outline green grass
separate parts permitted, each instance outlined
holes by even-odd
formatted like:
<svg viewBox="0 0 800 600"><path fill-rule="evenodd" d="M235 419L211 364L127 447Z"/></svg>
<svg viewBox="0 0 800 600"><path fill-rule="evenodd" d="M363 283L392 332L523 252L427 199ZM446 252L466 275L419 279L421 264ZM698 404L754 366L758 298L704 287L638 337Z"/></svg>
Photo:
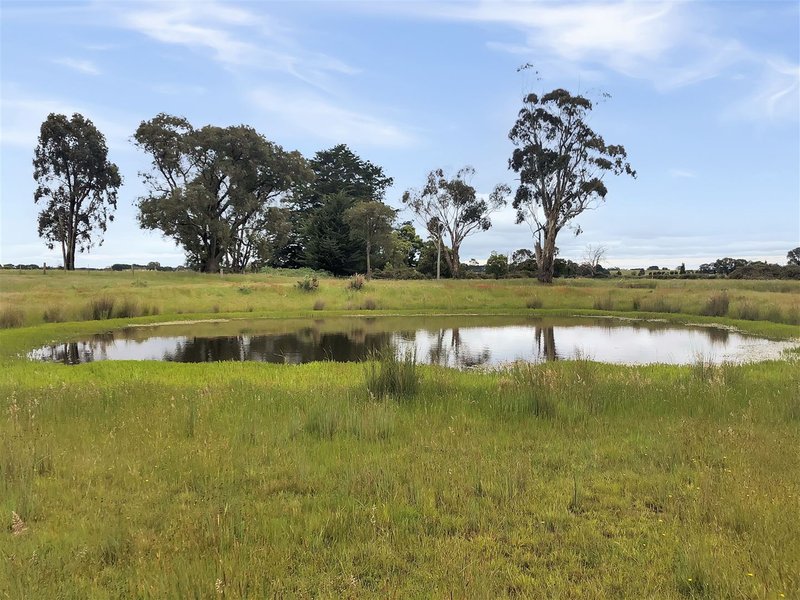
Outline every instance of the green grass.
<svg viewBox="0 0 800 600"><path fill-rule="evenodd" d="M320 290L312 295L293 289L296 279L137 273L147 283L131 286L129 273L0 275L1 300L25 311L25 326L0 332L0 598L181 598L344 597L541 598L791 598L800 595L800 375L797 360L756 364L622 367L581 360L517 368L499 373L459 372L442 368L389 366L385 393L373 393L387 365L318 363L296 366L243 363L195 364L100 362L73 367L24 361L14 355L50 339L66 339L136 321L151 322L199 317L314 316L350 314L366 294L386 313L531 312L525 305L533 296L541 301L541 314L588 314L598 297L620 315L652 315L676 321L721 322L777 337L797 336L797 327L782 322L733 320L739 302L757 303L760 314L784 315L796 305L797 294L731 282L675 282L688 287L624 288L621 282L574 282L549 288L528 282L368 282L362 292L349 293L344 280L320 279ZM41 324L40 310L59 305L58 320L76 316L96 296L109 296L120 306L128 295L141 306L158 306L161 315ZM631 312L630 300L651 290L680 313ZM728 317L694 317L725 284L730 301ZM12 510L25 522L27 532L12 535ZM311 310L320 298L326 308Z"/></svg>

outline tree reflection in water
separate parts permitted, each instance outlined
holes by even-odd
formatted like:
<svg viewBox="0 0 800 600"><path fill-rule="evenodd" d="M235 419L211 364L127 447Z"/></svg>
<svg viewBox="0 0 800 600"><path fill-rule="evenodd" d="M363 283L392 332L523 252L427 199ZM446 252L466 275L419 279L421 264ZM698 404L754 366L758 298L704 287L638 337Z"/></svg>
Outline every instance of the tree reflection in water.
<svg viewBox="0 0 800 600"><path fill-rule="evenodd" d="M537 348L537 355L547 361L554 361L559 359L556 349L554 327L550 326L543 327L537 326L535 329L535 336Z"/></svg>
<svg viewBox="0 0 800 600"><path fill-rule="evenodd" d="M155 329L131 328L92 337L88 340L58 344L34 350L28 356L33 359L75 364L104 360L161 360L179 362L253 361L292 364L320 361L361 362L388 348L400 354L412 350L420 362L462 368L524 360L535 362L560 360L588 355L597 360L630 364L651 362L692 363L699 352L716 360L735 360L737 355L746 357L755 344L773 344L714 327L679 327L666 323L640 322L612 322L596 319L542 319L484 318L454 318L388 319L363 319L269 322L269 327L254 321L243 324L188 326L176 329L161 327Z"/></svg>

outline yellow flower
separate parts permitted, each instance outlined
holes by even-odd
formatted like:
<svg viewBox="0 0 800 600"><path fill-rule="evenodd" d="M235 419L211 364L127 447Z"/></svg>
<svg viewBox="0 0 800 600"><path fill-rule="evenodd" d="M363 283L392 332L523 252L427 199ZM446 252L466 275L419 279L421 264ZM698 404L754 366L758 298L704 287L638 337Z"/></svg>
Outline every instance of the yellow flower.
<svg viewBox="0 0 800 600"><path fill-rule="evenodd" d="M754 574L752 573L747 573L747 576L750 577L754 577Z"/></svg>

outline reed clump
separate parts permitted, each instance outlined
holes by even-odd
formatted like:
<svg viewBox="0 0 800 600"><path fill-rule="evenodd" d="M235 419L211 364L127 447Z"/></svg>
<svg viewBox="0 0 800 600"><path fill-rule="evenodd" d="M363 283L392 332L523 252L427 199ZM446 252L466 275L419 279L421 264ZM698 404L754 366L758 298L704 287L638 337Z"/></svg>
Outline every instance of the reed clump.
<svg viewBox="0 0 800 600"><path fill-rule="evenodd" d="M22 327L24 320L24 316L21 310L11 307L7 307L0 310L0 328L13 328Z"/></svg>
<svg viewBox="0 0 800 600"><path fill-rule="evenodd" d="M392 348L386 348L374 354L366 365L365 370L365 385L370 396L380 398L388 396L398 398L414 396L419 388L419 376L415 350L408 350L400 354Z"/></svg>
<svg viewBox="0 0 800 600"><path fill-rule="evenodd" d="M730 299L726 291L712 295L707 301L701 311L701 315L719 317L728 315Z"/></svg>

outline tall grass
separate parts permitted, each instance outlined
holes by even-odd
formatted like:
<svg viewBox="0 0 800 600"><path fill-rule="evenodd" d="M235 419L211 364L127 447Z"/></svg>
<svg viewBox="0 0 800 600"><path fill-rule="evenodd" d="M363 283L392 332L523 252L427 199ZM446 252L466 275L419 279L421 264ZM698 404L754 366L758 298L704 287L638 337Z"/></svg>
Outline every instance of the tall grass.
<svg viewBox="0 0 800 600"><path fill-rule="evenodd" d="M416 350L408 350L399 355L392 347L387 347L379 352L375 353L365 365L365 384L368 394L372 397L381 398L386 397L405 398L415 395L419 387L419 377L416 356Z"/></svg>
<svg viewBox="0 0 800 600"><path fill-rule="evenodd" d="M722 292L712 295L707 301L701 312L702 315L707 316L725 316L728 314L730 301L729 297L726 291L722 291Z"/></svg>
<svg viewBox="0 0 800 600"><path fill-rule="evenodd" d="M24 322L24 315L21 310L13 307L5 307L0 310L0 329L12 328L21 327Z"/></svg>
<svg viewBox="0 0 800 600"><path fill-rule="evenodd" d="M6 362L0 388L0 511L5 520L0 588L10 597L430 597L503 597L680 598L705 594L722 598L794 597L798 591L800 521L791 501L800 491L800 419L791 417L800 380L796 364L727 365L698 378L688 366L619 367L599 364L583 358L491 373L462 372L419 366L414 401L365 400L365 365L320 363L298 366L243 364L98 363L79 367ZM12 510L28 530L13 536Z"/></svg>

